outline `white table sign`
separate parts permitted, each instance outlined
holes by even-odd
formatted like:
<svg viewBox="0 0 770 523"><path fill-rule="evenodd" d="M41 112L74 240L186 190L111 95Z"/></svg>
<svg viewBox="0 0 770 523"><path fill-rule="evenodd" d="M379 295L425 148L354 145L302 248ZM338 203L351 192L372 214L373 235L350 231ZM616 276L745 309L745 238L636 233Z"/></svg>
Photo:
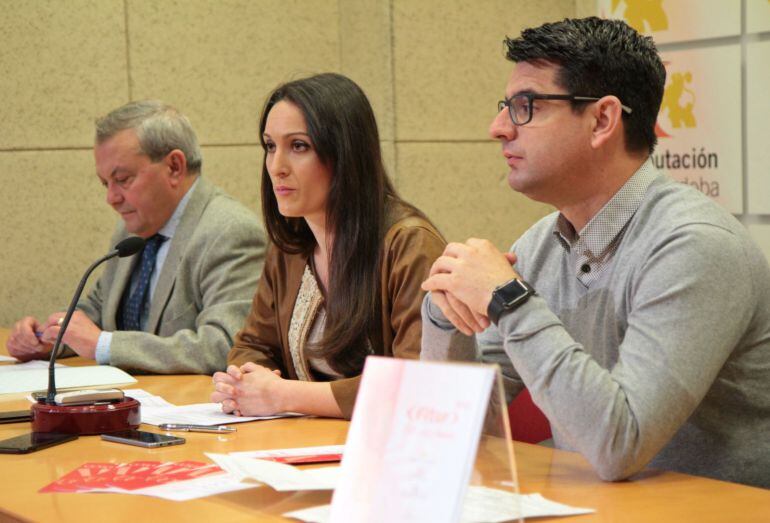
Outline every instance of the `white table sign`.
<svg viewBox="0 0 770 523"><path fill-rule="evenodd" d="M403 523L433 521L458 522L462 514L462 506L475 460L481 431L496 373L495 366L428 362L371 356L367 358L341 465L341 475L332 499L331 522L363 521L372 522L397 521Z"/></svg>

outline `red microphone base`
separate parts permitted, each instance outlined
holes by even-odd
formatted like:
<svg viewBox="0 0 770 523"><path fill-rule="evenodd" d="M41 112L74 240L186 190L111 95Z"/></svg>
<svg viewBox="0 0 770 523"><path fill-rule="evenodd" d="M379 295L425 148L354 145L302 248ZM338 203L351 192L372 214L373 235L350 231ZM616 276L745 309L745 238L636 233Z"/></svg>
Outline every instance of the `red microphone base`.
<svg viewBox="0 0 770 523"><path fill-rule="evenodd" d="M51 405L43 403L36 403L31 406L32 420L32 431L37 432L51 432L93 435L137 428L141 422L140 409L140 403L133 398L127 397L121 401L107 404L87 405Z"/></svg>

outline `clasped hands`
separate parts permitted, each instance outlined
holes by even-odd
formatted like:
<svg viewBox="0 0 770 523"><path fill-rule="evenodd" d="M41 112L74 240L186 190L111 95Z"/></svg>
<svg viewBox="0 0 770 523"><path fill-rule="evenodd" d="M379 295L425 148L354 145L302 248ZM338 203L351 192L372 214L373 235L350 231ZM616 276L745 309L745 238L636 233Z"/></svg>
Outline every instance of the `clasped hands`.
<svg viewBox="0 0 770 523"><path fill-rule="evenodd" d="M431 292L432 301L453 325L465 335L481 332L491 324L486 314L494 289L498 286L519 277L512 266L516 261L516 255L512 253L501 253L490 241L472 238L463 243L449 243L442 255L433 264L428 277L422 284L422 289Z"/></svg>
<svg viewBox="0 0 770 523"><path fill-rule="evenodd" d="M30 316L17 321L13 328L6 344L9 354L22 361L44 358L48 357L61 327L65 313L59 312L50 315L44 323L40 323L36 318ZM83 311L75 311L72 316L67 330L62 341L71 348L80 356L91 359L95 358L95 351L101 329L93 323Z"/></svg>
<svg viewBox="0 0 770 523"><path fill-rule="evenodd" d="M285 410L280 403L277 389L283 381L280 370L272 370L252 362L248 362L241 366L230 365L225 372L217 372L212 376L215 390L211 395L211 402L221 403L223 412L230 413L240 416L263 416L272 415Z"/></svg>

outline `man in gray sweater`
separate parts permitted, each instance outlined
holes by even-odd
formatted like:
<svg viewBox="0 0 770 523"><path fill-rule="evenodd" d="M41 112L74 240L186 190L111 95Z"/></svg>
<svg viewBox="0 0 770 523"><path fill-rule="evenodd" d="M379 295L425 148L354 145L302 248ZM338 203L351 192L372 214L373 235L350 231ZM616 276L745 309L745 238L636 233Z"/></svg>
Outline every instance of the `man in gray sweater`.
<svg viewBox="0 0 770 523"><path fill-rule="evenodd" d="M657 173L649 157L656 143L654 129L666 76L653 42L619 21L590 18L559 22L524 31L519 39L507 39L508 59L516 63L489 134L499 140L510 170L507 181L514 190L559 209L529 229L505 255L487 241L475 239L449 245L422 287L430 292L423 305L423 358L480 358L502 364L510 398L525 386L550 421L556 447L582 452L603 479L620 481L649 466L770 488L770 270L764 257L737 219L697 191Z"/></svg>

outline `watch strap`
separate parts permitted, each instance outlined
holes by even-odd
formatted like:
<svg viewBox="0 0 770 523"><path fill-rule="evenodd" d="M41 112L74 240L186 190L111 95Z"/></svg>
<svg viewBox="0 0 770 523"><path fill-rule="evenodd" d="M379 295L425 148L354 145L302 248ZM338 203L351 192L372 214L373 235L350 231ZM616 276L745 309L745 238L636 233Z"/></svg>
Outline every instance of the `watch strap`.
<svg viewBox="0 0 770 523"><path fill-rule="evenodd" d="M534 288L525 281L514 277L513 279L497 287L493 292L487 311L488 317L496 326L503 313L515 310L526 302L531 296L536 294ZM512 299L506 299L505 294L516 294Z"/></svg>

